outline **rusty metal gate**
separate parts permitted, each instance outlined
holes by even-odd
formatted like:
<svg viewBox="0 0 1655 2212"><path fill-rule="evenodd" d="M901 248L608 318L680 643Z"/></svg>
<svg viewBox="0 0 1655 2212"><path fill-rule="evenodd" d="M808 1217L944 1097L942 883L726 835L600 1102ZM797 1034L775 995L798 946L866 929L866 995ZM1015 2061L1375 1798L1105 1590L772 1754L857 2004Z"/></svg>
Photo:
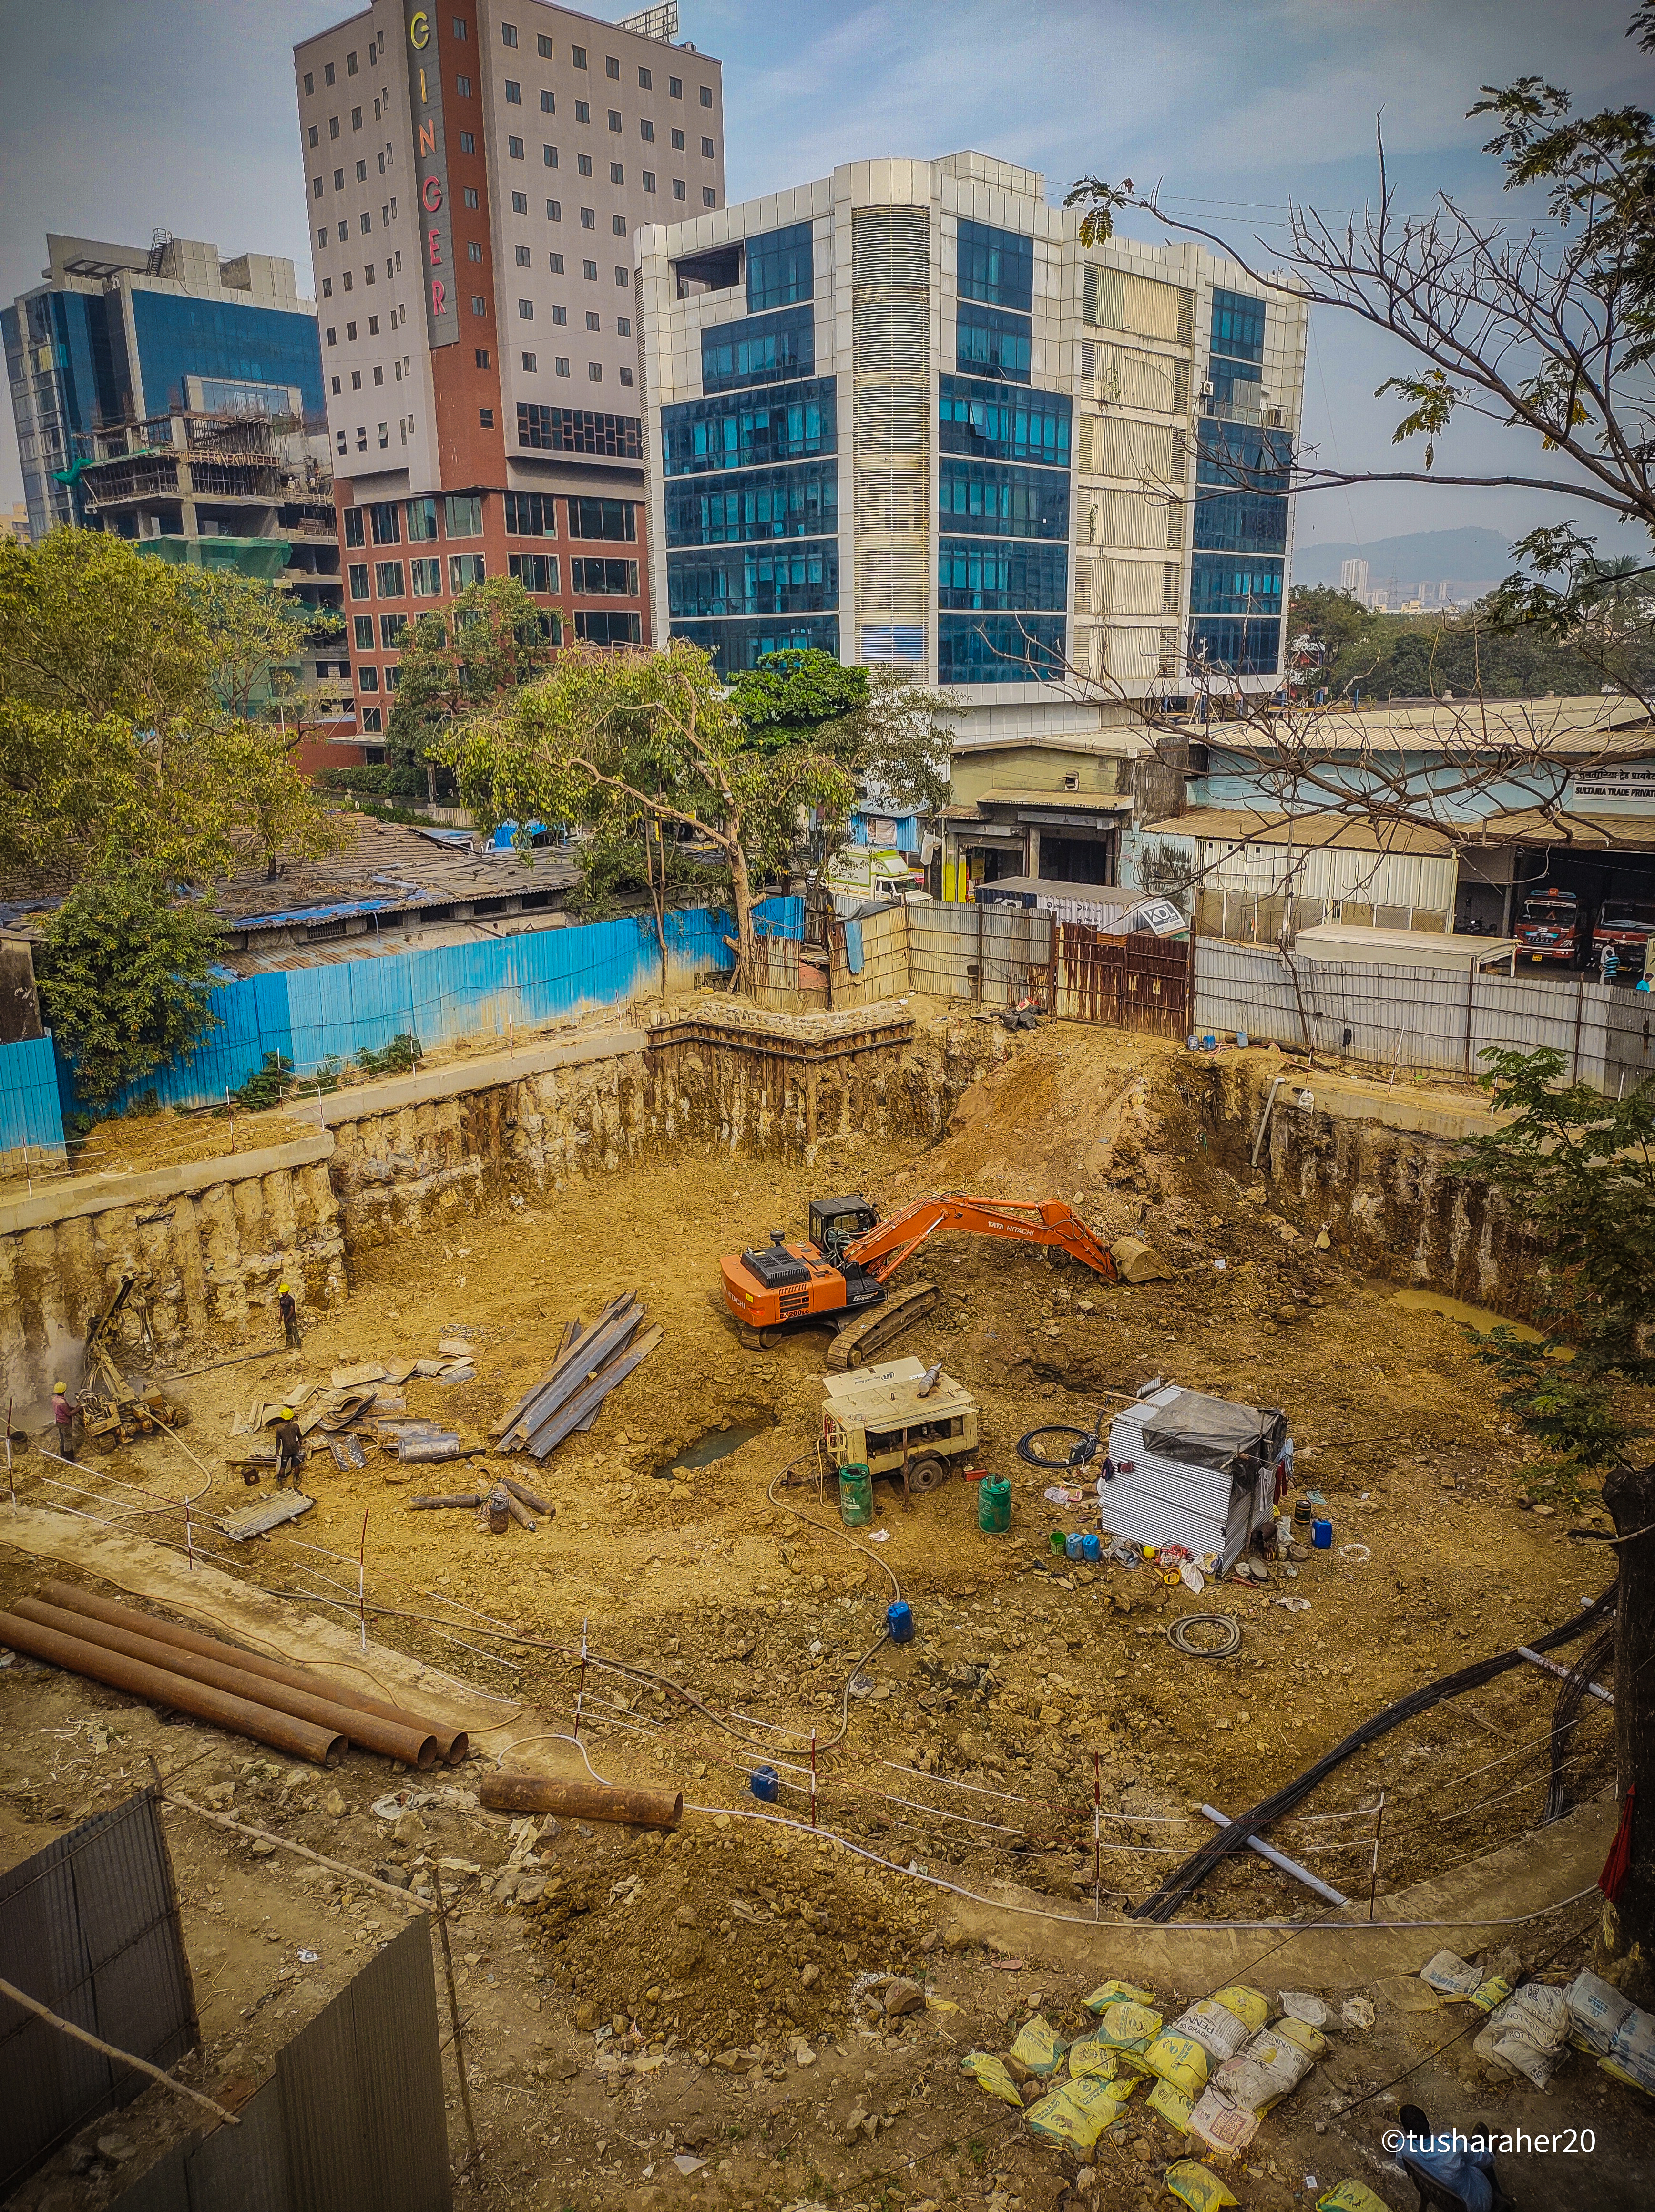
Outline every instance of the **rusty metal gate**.
<svg viewBox="0 0 1655 2212"><path fill-rule="evenodd" d="M0 1975L68 2021L165 2070L198 2040L196 2012L172 1871L154 1789L146 1789L112 1810L98 1814L0 1877ZM128 2102L149 2086L147 2078L78 2042L8 2000L0 1999L0 2197L96 2115Z"/></svg>
<svg viewBox="0 0 1655 2212"><path fill-rule="evenodd" d="M1163 940L1143 931L1123 936L1106 935L1088 926L1053 919L1048 1006L1056 1017L1180 1037L1188 1033L1193 996L1193 945L1191 940Z"/></svg>

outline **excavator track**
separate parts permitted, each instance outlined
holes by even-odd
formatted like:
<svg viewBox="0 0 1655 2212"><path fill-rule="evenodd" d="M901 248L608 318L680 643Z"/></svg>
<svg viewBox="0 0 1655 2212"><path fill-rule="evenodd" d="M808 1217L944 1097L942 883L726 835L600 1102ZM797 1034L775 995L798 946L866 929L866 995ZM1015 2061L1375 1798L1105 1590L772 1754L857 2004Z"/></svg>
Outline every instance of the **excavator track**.
<svg viewBox="0 0 1655 2212"><path fill-rule="evenodd" d="M863 1317L841 1323L828 1352L828 1367L836 1371L846 1371L863 1364L902 1334L934 1305L939 1294L936 1284L922 1281L888 1292L882 1302Z"/></svg>

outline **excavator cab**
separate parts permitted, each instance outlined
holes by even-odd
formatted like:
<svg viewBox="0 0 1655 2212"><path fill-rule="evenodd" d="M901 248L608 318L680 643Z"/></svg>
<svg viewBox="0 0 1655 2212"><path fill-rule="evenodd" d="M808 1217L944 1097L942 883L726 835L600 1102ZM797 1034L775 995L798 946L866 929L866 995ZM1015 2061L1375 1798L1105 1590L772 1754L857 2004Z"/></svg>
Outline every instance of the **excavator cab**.
<svg viewBox="0 0 1655 2212"><path fill-rule="evenodd" d="M823 1200L812 1200L809 1207L809 1239L824 1258L841 1264L846 1247L877 1225L877 1211L862 1196L848 1195Z"/></svg>

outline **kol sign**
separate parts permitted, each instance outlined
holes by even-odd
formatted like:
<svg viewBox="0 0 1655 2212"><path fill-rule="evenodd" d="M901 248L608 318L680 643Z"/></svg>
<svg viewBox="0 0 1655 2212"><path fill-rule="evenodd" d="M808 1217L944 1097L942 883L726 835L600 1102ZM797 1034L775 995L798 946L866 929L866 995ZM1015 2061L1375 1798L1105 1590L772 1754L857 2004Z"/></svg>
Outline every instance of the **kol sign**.
<svg viewBox="0 0 1655 2212"><path fill-rule="evenodd" d="M431 9L403 0L410 105L415 131L415 171L423 240L425 307L428 345L433 348L456 343L460 337L443 116L441 70Z"/></svg>

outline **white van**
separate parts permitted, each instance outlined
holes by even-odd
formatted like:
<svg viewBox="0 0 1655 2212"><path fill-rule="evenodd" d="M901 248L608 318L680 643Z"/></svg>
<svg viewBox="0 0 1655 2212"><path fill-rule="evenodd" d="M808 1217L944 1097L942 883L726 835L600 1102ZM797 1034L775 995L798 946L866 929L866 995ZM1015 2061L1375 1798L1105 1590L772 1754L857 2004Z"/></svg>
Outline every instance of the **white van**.
<svg viewBox="0 0 1655 2212"><path fill-rule="evenodd" d="M825 878L828 888L834 892L875 896L903 896L924 889L924 872L912 866L896 849L852 845L841 848L829 866Z"/></svg>

